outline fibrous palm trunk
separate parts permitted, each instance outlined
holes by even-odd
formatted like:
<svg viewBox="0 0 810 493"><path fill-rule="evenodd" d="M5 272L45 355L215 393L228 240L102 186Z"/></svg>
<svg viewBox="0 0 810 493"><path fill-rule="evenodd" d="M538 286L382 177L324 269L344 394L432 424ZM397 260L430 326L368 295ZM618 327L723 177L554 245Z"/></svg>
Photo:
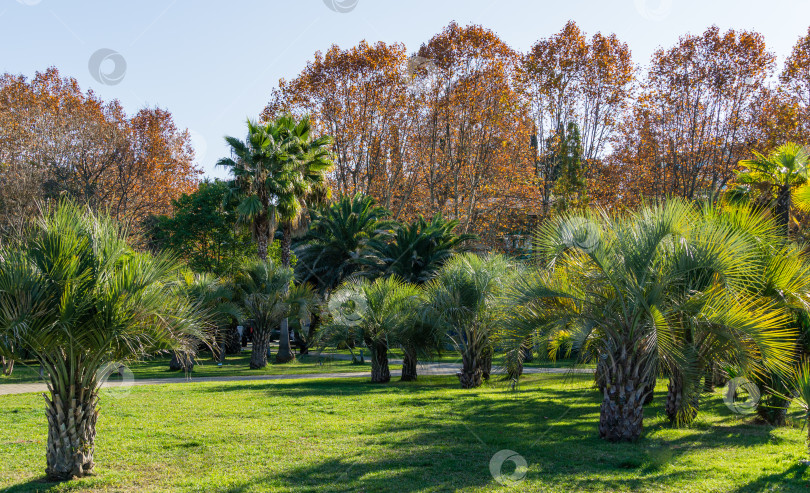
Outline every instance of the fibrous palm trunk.
<svg viewBox="0 0 810 493"><path fill-rule="evenodd" d="M671 423L677 426L683 426L692 423L698 414L699 398L700 393L698 389L700 385L699 377L696 382L691 379L681 371L675 369L672 373L669 380L666 406L665 411L668 418Z"/></svg>
<svg viewBox="0 0 810 493"><path fill-rule="evenodd" d="M93 455L98 413L96 407L98 399L96 389L84 388L79 385L54 382L50 382L51 399L46 394L46 413L48 424L48 439L46 455L46 475L51 480L62 481L82 477L92 472L94 465ZM63 396L57 389L67 389Z"/></svg>
<svg viewBox="0 0 810 493"><path fill-rule="evenodd" d="M404 356L402 366L401 381L417 381L417 361L416 350L412 347L408 345L403 345L402 348Z"/></svg>
<svg viewBox="0 0 810 493"><path fill-rule="evenodd" d="M187 355L181 355L177 353L174 353L170 361L169 366L170 371L184 371L188 372L192 371L194 366L194 362L192 358Z"/></svg>
<svg viewBox="0 0 810 493"><path fill-rule="evenodd" d="M276 360L277 363L285 363L295 360L295 355L291 349L288 319L284 318L280 325L279 345ZM289 268L290 264L291 252L292 228L288 225L285 225L282 230L283 234L282 239L281 259L283 266Z"/></svg>
<svg viewBox="0 0 810 493"><path fill-rule="evenodd" d="M483 342L473 336L468 334L462 353L462 370L457 374L462 388L467 389L481 386L483 381L483 371L481 367L482 360Z"/></svg>
<svg viewBox="0 0 810 493"><path fill-rule="evenodd" d="M604 359L600 358L597 371L603 383L602 388L603 399L600 409L600 417L599 430L600 437L612 442L627 441L636 441L641 435L643 428L643 403L645 392L646 380L643 373L643 361L632 350L632 345L627 342L617 347L611 358Z"/></svg>
<svg viewBox="0 0 810 493"><path fill-rule="evenodd" d="M270 341L270 331L266 329L254 329L253 338L253 345L250 362L250 369L258 369L266 367L268 360L267 354Z"/></svg>
<svg viewBox="0 0 810 493"><path fill-rule="evenodd" d="M371 379L372 383L385 383L389 382L391 377L389 367L387 342L383 341L367 341L367 344L371 352L372 361L371 368Z"/></svg>
<svg viewBox="0 0 810 493"><path fill-rule="evenodd" d="M491 372L492 366L493 349L491 346L487 345L483 350L480 357L481 358L480 365L482 373L482 378L485 380L489 380Z"/></svg>

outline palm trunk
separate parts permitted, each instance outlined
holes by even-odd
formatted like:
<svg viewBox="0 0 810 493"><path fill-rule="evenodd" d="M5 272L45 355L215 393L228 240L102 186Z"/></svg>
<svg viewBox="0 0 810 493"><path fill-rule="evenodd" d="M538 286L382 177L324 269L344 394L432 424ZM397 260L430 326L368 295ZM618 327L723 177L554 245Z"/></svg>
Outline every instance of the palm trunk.
<svg viewBox="0 0 810 493"><path fill-rule="evenodd" d="M288 319L284 318L280 325L279 347L276 356L276 363L286 363L295 360L295 356L291 349ZM281 259L283 267L290 268L292 231L290 225L285 225L283 228Z"/></svg>
<svg viewBox="0 0 810 493"><path fill-rule="evenodd" d="M417 358L415 349L407 345L402 346L404 356L402 366L401 381L417 381Z"/></svg>
<svg viewBox="0 0 810 493"><path fill-rule="evenodd" d="M777 223L782 229L786 239L789 237L790 212L791 206L791 188L786 186L785 187L781 187L777 195L777 198L775 206L775 214Z"/></svg>
<svg viewBox="0 0 810 493"><path fill-rule="evenodd" d="M643 399L643 404L644 406L648 405L652 403L654 399L654 392L656 384L656 380L655 376L652 376L645 387Z"/></svg>
<svg viewBox="0 0 810 493"><path fill-rule="evenodd" d="M181 356L176 353L174 353L170 361L169 366L170 371L184 371L189 372L193 370L194 364L193 360L187 355Z"/></svg>
<svg viewBox="0 0 810 493"><path fill-rule="evenodd" d="M45 395L48 430L46 457L46 474L49 480L63 481L82 477L92 472L94 467L94 445L98 412L96 408L98 400L97 389L83 388L79 385L53 382L49 382L51 398ZM67 389L63 396L57 389Z"/></svg>
<svg viewBox="0 0 810 493"><path fill-rule="evenodd" d="M267 366L268 358L267 354L270 340L270 331L266 329L258 330L254 329L253 338L253 345L250 362L250 369L259 369Z"/></svg>
<svg viewBox="0 0 810 493"><path fill-rule="evenodd" d="M625 342L610 359L599 359L598 372L604 380L603 391L603 400L600 410L599 434L601 438L614 442L626 441L631 442L636 441L640 436L643 430L643 402L645 390L645 380L642 374L642 362L632 350L632 345Z"/></svg>
<svg viewBox="0 0 810 493"><path fill-rule="evenodd" d="M3 357L0 357L0 366L2 366L2 371L3 375L8 376L12 374L14 366L14 359L7 359Z"/></svg>
<svg viewBox="0 0 810 493"><path fill-rule="evenodd" d="M665 411L670 423L676 426L683 426L691 424L698 414L699 396L698 388L701 382L689 382L687 376L680 371L675 370L670 377ZM687 388L690 386L695 388Z"/></svg>
<svg viewBox="0 0 810 493"><path fill-rule="evenodd" d="M367 341L367 344L372 354L371 375L371 379L372 383L386 383L390 381L390 374L388 357L387 353L388 349L387 345L385 341Z"/></svg>
<svg viewBox="0 0 810 493"><path fill-rule="evenodd" d="M492 367L493 349L491 346L487 345L482 352L481 355L480 367L482 372L482 378L485 380L489 380L491 372Z"/></svg>
<svg viewBox="0 0 810 493"><path fill-rule="evenodd" d="M462 368L461 372L457 373L462 388L466 389L475 388L481 386L483 381L483 372L481 366L482 359L481 355L482 349L479 345L481 341L474 340L474 337L468 337L462 355Z"/></svg>

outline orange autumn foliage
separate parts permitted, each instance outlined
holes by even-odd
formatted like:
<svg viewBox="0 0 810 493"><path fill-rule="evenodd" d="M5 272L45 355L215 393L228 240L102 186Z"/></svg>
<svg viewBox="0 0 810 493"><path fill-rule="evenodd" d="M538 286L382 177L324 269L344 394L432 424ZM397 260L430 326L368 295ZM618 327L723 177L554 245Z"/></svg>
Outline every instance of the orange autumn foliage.
<svg viewBox="0 0 810 493"><path fill-rule="evenodd" d="M37 202L67 194L97 210L109 210L112 215L137 230L147 216L169 213L172 200L195 189L201 170L195 165L189 134L177 129L169 112L159 108L143 108L133 117L127 116L118 101L104 102L91 91L82 92L74 78L62 78L57 69L51 68L28 81L24 76L5 74L0 78L0 226L5 234L19 234L37 206Z"/></svg>

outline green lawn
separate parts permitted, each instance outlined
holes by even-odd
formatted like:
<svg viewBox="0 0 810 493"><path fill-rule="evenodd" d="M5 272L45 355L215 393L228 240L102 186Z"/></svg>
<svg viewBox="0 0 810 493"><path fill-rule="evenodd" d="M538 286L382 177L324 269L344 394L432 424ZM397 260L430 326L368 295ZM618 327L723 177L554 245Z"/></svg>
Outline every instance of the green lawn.
<svg viewBox="0 0 810 493"><path fill-rule="evenodd" d="M45 417L40 395L0 396L0 491L197 491L244 492L277 491L332 492L488 491L505 489L493 481L489 468L491 458L500 450L511 449L522 455L528 464L526 479L510 491L563 492L577 491L714 492L806 491L810 486L810 473L798 463L805 453L804 432L798 428L770 429L733 416L717 394L704 398L696 425L686 430L669 429L660 418L663 396L659 393L647 412L645 437L637 444L610 444L597 439L598 395L590 386L590 376L532 375L513 392L500 380L474 391L460 390L455 377L434 377L407 384L372 385L361 379L207 383L135 387L126 398L102 400L96 448L97 471L94 477L55 486L40 482L44 468Z"/></svg>
<svg viewBox="0 0 810 493"><path fill-rule="evenodd" d="M328 354L318 355L315 351L309 355L298 355L295 362L283 364L274 364L271 360L267 367L257 370L249 369L250 351L243 351L240 355L228 356L224 365L220 367L211 358L209 353L198 361L193 370L191 377L268 375L289 374L333 373L340 372L370 372L370 365L367 359L365 365L355 365L348 361L331 358ZM185 374L181 372L175 372L169 371L170 356L158 357L128 365L135 379L174 378L182 378ZM0 385L7 383L28 383L41 381L38 375L38 366L29 366L17 364L11 376L4 376L0 373ZM391 369L399 369L400 366L392 365Z"/></svg>

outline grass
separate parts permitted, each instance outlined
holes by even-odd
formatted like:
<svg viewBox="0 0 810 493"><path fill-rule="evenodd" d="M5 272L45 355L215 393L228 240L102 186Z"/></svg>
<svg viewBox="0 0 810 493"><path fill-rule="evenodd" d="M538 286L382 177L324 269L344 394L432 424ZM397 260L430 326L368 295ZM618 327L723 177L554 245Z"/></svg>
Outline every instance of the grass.
<svg viewBox="0 0 810 493"><path fill-rule="evenodd" d="M234 376L300 374L351 372L370 372L370 365L367 359L365 365L359 365L353 364L349 361L331 358L328 354L318 355L315 351L308 355L298 355L296 361L283 364L273 364L272 359L265 368L254 370L249 369L250 351L246 350L238 355L227 356L225 364L221 367L211 358L210 353L200 359L190 374L194 378L220 376ZM169 371L169 362L171 358L167 356L153 358L128 365L135 379L182 378L186 373L175 371ZM41 381L38 374L38 366L16 364L11 376L4 376L0 373L0 384L25 383L32 383ZM399 369L400 366L391 365L391 369Z"/></svg>
<svg viewBox="0 0 810 493"><path fill-rule="evenodd" d="M136 387L125 398L102 400L95 456L96 476L57 485L42 482L46 433L42 397L30 394L0 397L0 488L13 492L44 491L193 491L242 492L279 491L325 492L344 491L383 492L493 491L503 489L490 474L490 460L499 450L510 449L524 457L529 467L525 479L511 491L558 492L583 491L781 492L806 491L810 484L810 473L799 462L805 455L804 434L800 428L768 428L733 415L723 404L719 393L703 397L698 421L689 429L670 429L661 418L665 386L660 384L655 402L646 409L644 438L636 444L609 444L597 438L599 399L589 376L531 375L513 392L500 380L473 391L460 390L454 377L421 378L419 382L373 385L362 379L206 383ZM510 474L508 462L501 472Z"/></svg>

